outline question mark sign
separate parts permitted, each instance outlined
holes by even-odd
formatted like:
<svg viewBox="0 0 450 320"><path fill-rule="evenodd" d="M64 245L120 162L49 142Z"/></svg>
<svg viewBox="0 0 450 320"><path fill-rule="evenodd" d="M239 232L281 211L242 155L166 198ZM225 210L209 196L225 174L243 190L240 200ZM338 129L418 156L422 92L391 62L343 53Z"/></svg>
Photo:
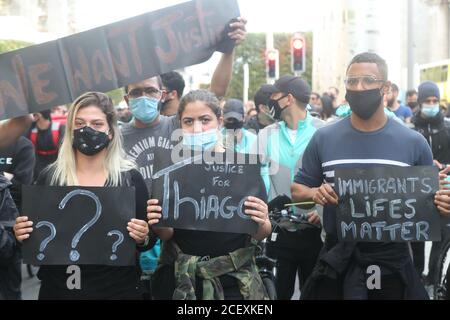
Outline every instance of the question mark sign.
<svg viewBox="0 0 450 320"><path fill-rule="evenodd" d="M37 260L41 261L46 257L43 253L45 249L49 242L50 242L55 238L56 234L56 230L55 226L51 223L47 221L41 221L36 225L36 229L38 229L43 226L49 227L50 231L50 235L42 241L39 248L40 252L37 256Z"/></svg>
<svg viewBox="0 0 450 320"><path fill-rule="evenodd" d="M99 199L93 192L86 190L79 190L79 189L70 192L63 198L59 205L60 210L64 209L68 201L73 197L79 195L83 195L89 197L95 201L96 205L96 212L94 217L78 231L72 240L72 249L70 253L70 261L78 261L80 257L79 251L75 250L79 242L82 235L97 222L101 215L102 210L102 206Z"/></svg>
<svg viewBox="0 0 450 320"><path fill-rule="evenodd" d="M117 259L117 255L115 254L117 250L117 248L124 240L124 238L123 233L117 230L114 230L107 233L108 236L116 235L118 236L118 240L115 241L112 247L112 253L113 253L110 257L111 260L115 260Z"/></svg>

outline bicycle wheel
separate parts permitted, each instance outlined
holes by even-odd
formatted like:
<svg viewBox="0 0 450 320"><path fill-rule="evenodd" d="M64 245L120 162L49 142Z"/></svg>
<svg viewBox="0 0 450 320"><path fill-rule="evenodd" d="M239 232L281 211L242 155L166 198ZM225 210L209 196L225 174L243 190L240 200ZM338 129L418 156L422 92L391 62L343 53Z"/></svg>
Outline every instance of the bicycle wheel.
<svg viewBox="0 0 450 320"><path fill-rule="evenodd" d="M450 262L450 239L442 246L442 250L438 261L437 272L435 279L434 290L434 300L449 300L450 298L449 284L450 278L449 280L450 272L449 268Z"/></svg>
<svg viewBox="0 0 450 320"><path fill-rule="evenodd" d="M269 277L263 277L262 280L268 294L270 300L277 300L277 296L275 284L273 280Z"/></svg>

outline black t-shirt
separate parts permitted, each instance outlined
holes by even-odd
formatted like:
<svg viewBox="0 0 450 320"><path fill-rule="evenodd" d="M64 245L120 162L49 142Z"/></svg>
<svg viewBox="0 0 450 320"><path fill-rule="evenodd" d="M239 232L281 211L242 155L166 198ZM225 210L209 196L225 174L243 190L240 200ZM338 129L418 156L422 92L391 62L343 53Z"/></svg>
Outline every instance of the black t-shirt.
<svg viewBox="0 0 450 320"><path fill-rule="evenodd" d="M37 276L42 280L39 299L128 299L141 299L139 284L140 270L137 263L136 266L119 267L96 265L81 265L81 289L68 290L66 282L69 276L66 272L68 266L42 266ZM134 186L136 191L136 219L147 220L146 215L146 211L148 196L148 192L142 177L137 170L132 170L127 173L123 173L124 182L127 176L130 182L130 186ZM39 176L36 183L38 185L48 185L51 178L51 172L45 169ZM151 241L150 245L144 248L137 247L136 254L136 263L139 251L149 250L153 245L155 241Z"/></svg>
<svg viewBox="0 0 450 320"><path fill-rule="evenodd" d="M188 230L174 229L173 239L180 248L183 253L191 255L205 257L205 256L216 257L226 255L240 248L245 247L249 240L249 236L244 234L227 233L203 231Z"/></svg>

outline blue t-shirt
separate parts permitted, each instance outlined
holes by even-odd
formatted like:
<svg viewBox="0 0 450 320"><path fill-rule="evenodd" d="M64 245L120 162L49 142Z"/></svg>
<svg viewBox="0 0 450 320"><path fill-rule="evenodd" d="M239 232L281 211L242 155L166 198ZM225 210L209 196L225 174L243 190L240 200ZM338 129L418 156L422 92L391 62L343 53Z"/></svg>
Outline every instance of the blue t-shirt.
<svg viewBox="0 0 450 320"><path fill-rule="evenodd" d="M403 105L399 105L401 106L395 111L394 112L397 117L404 121L406 120L404 119L411 118L413 115L412 111L410 108Z"/></svg>
<svg viewBox="0 0 450 320"><path fill-rule="evenodd" d="M352 168L387 165L392 166L424 166L433 165L433 160L431 150L425 138L420 134L389 118L387 124L382 128L373 132L361 132L351 125L350 116L338 122L320 129L314 135L304 153L302 167L298 172L295 178L295 182L310 187L319 187L325 181L334 187L334 169L339 168ZM323 223L326 233L336 235L336 206L329 205L324 208Z"/></svg>

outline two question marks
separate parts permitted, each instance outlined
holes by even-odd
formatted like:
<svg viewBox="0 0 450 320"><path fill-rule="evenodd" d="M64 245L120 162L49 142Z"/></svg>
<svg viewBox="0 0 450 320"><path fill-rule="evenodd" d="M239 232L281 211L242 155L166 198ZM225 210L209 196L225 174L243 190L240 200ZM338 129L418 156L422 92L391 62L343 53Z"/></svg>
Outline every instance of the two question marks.
<svg viewBox="0 0 450 320"><path fill-rule="evenodd" d="M75 262L79 260L81 254L76 249L80 240L84 233L88 230L97 222L101 215L102 207L100 200L92 191L76 189L70 192L62 199L58 207L62 211L70 199L78 195L86 196L94 200L96 205L96 212L93 218L78 231L73 238L71 244L72 249L69 256L71 261ZM56 237L56 229L54 225L47 221L40 221L36 226L36 229L46 225L50 230L50 235L41 242L40 247L40 252L37 256L37 260L41 261L46 257L43 253L48 244ZM113 253L110 258L112 260L116 260L117 258L116 252L118 247L124 240L123 234L117 230L112 230L107 235L109 236L114 235L118 235L118 240L113 244L112 249Z"/></svg>

